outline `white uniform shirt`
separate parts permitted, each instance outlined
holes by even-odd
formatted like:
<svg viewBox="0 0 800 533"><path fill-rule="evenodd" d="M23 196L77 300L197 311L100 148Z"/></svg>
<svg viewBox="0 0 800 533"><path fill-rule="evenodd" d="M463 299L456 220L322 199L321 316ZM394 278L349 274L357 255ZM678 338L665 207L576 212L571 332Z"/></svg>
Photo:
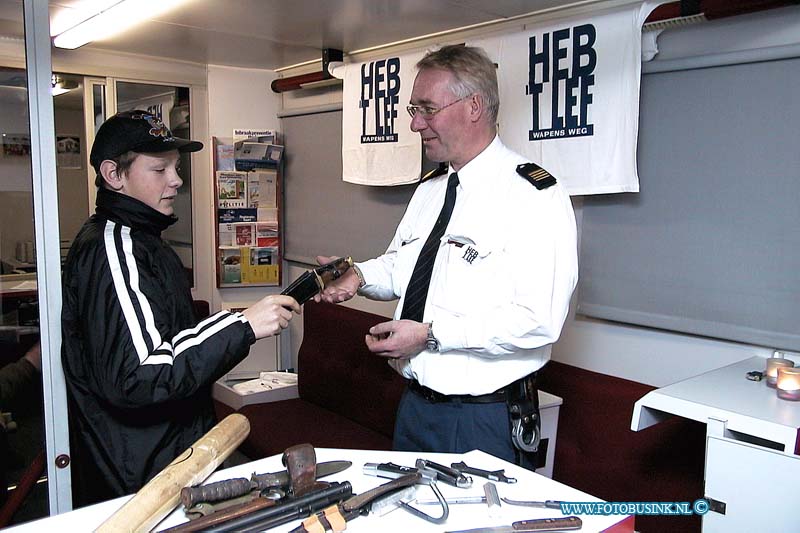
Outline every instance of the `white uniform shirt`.
<svg viewBox="0 0 800 533"><path fill-rule="evenodd" d="M441 344L440 352L423 351L410 359L392 361L393 366L403 375L444 394L478 394L490 393L542 367L550 357L550 345L558 339L568 311L569 302L577 281L577 252L575 219L570 199L559 183L540 191L516 172L516 166L528 161L510 150L497 137L485 150L460 170L456 203L435 262L424 312L424 322L433 322L433 332ZM403 304L403 297L420 251L443 205L448 175L444 175L419 184L385 254L377 258L358 264L367 283L359 292L372 299L385 300L401 298L394 316L399 319Z"/></svg>

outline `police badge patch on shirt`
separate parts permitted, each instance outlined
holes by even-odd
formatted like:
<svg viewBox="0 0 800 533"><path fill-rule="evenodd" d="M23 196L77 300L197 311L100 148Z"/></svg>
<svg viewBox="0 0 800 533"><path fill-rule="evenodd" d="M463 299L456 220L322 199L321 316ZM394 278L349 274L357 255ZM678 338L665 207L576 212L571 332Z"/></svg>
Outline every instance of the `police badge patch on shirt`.
<svg viewBox="0 0 800 533"><path fill-rule="evenodd" d="M458 250L454 253L460 258L460 263L471 265L477 260L486 256L488 254L480 252L478 245L471 239L465 236L447 235L443 237L448 245L453 247ZM451 257L454 257L452 250L451 252Z"/></svg>

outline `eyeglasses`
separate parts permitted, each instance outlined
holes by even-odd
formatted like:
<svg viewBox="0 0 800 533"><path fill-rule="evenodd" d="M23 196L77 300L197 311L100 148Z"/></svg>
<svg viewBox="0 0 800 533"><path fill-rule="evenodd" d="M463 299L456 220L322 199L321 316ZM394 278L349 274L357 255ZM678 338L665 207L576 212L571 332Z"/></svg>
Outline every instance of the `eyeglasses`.
<svg viewBox="0 0 800 533"><path fill-rule="evenodd" d="M418 113L425 120L430 120L437 114L447 108L467 98L472 95L467 95L439 108L427 106L415 105L407 105L406 107L407 111L412 118L413 119Z"/></svg>

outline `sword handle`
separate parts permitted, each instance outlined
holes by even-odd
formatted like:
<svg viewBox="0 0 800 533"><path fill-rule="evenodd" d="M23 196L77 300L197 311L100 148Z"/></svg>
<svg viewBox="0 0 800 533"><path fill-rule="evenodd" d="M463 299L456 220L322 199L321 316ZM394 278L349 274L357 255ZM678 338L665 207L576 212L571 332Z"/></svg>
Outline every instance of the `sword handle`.
<svg viewBox="0 0 800 533"><path fill-rule="evenodd" d="M199 486L191 487L185 487L181 489L180 496L181 501L187 510L200 502L215 502L234 498L248 494L255 488L253 483L249 479L243 478L234 478Z"/></svg>
<svg viewBox="0 0 800 533"><path fill-rule="evenodd" d="M305 272L289 285L281 294L292 296L301 305L305 303L319 293L331 282L342 276L353 264L351 257L337 258L330 262L311 270Z"/></svg>

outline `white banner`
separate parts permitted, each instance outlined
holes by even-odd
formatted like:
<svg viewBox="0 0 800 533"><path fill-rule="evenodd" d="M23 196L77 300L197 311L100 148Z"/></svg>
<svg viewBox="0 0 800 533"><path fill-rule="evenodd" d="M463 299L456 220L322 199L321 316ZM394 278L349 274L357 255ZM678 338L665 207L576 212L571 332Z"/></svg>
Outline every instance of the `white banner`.
<svg viewBox="0 0 800 533"><path fill-rule="evenodd" d="M638 192L639 184L636 162L641 64L641 28L648 15L660 2L645 2L577 17L548 20L538 25L527 25L523 32L470 41L469 45L482 47L497 64L500 95L499 125L501 138L505 144L544 168L560 181L571 195L629 192Z"/></svg>
<svg viewBox="0 0 800 533"><path fill-rule="evenodd" d="M336 76L344 78L342 142L343 180L351 183L383 186L413 183L419 179L421 171L421 142L419 134L410 130L411 119L405 108L409 101L416 72L415 65L422 56L422 51L411 55L394 56L362 63L349 64L336 69ZM344 75L340 74L339 69L344 69Z"/></svg>

